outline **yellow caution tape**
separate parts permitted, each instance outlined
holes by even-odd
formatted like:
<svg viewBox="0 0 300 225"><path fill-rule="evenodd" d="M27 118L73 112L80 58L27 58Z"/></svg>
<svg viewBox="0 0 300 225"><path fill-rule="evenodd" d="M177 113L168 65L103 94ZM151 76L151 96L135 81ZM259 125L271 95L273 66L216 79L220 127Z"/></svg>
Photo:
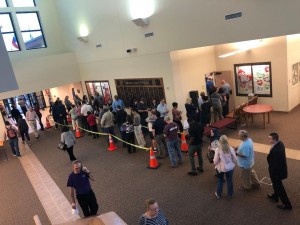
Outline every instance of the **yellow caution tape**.
<svg viewBox="0 0 300 225"><path fill-rule="evenodd" d="M111 134L111 136L120 141L127 144L140 149L145 149L143 150L149 151L150 149L150 148L137 145L127 142L120 138L116 136ZM88 130L85 129L78 126L78 128L89 133L102 135L106 136L110 135L107 133L95 132ZM72 127L72 125L66 125L58 123L54 121L54 123L62 126Z"/></svg>

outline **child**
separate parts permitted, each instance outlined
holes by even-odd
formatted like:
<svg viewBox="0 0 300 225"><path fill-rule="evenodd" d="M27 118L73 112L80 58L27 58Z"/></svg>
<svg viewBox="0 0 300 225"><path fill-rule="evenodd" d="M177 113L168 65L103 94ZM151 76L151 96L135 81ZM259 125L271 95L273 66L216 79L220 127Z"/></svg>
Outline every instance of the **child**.
<svg viewBox="0 0 300 225"><path fill-rule="evenodd" d="M18 119L17 124L22 138L22 142L24 145L25 141L25 137L26 135L27 143L30 147L31 144L30 141L30 137L28 132L29 130L29 128L26 121L22 116L21 114Z"/></svg>
<svg viewBox="0 0 300 225"><path fill-rule="evenodd" d="M122 125L122 128L124 125L126 132L126 142L133 144L135 144L135 138L134 129L133 120L132 116L128 115L127 118L127 122ZM135 153L136 152L136 148L135 147L128 144L127 145L128 153L133 153L131 152Z"/></svg>
<svg viewBox="0 0 300 225"><path fill-rule="evenodd" d="M95 134L98 132L97 124L96 122L96 118L94 114L93 114L89 111L86 113L88 114L87 121L89 125L90 129L90 131L95 132L97 132L95 133L93 133L93 139L95 139L99 137L99 134Z"/></svg>

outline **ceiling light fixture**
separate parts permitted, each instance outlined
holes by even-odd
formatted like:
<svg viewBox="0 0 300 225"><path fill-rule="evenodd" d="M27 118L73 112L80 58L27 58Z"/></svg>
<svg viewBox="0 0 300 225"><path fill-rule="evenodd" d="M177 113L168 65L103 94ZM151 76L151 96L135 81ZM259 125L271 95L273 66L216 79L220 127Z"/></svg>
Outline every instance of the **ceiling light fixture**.
<svg viewBox="0 0 300 225"><path fill-rule="evenodd" d="M131 21L136 25L141 27L145 26L149 24L149 19L147 18L138 18Z"/></svg>
<svg viewBox="0 0 300 225"><path fill-rule="evenodd" d="M262 45L262 39L258 40L253 40L249 41L239 42L233 44L238 50L228 53L224 54L219 56L219 58L224 58L237 54L241 52L247 51L251 49L252 49L263 46Z"/></svg>
<svg viewBox="0 0 300 225"><path fill-rule="evenodd" d="M88 43L88 36L81 36L77 38L78 40L84 43Z"/></svg>

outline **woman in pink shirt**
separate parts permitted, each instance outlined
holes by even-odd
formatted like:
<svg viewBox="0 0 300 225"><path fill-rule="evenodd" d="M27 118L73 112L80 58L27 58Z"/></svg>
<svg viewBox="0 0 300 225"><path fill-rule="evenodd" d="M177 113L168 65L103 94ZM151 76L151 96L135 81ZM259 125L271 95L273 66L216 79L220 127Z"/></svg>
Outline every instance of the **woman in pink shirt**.
<svg viewBox="0 0 300 225"><path fill-rule="evenodd" d="M228 198L231 199L233 194L233 183L232 181L235 164L237 160L236 155L236 154L233 148L229 146L227 138L225 135L222 135L219 140L219 145L217 149L215 151L214 160L213 160L215 165L218 172L218 176L217 191L215 192L215 196L220 199L222 195L223 183L224 179L224 175L226 176L227 186Z"/></svg>

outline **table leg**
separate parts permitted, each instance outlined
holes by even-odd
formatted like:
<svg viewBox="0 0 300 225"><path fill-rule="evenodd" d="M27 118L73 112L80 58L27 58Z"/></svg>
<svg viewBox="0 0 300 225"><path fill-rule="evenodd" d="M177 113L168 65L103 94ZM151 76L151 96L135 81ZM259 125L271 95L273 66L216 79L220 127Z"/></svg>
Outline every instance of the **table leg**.
<svg viewBox="0 0 300 225"><path fill-rule="evenodd" d="M247 113L245 113L245 119L246 125L248 128L249 123L248 125L248 120L249 114Z"/></svg>
<svg viewBox="0 0 300 225"><path fill-rule="evenodd" d="M268 111L268 123L270 123L270 113Z"/></svg>
<svg viewBox="0 0 300 225"><path fill-rule="evenodd" d="M265 113L263 113L263 127L265 130L266 126L265 117Z"/></svg>

